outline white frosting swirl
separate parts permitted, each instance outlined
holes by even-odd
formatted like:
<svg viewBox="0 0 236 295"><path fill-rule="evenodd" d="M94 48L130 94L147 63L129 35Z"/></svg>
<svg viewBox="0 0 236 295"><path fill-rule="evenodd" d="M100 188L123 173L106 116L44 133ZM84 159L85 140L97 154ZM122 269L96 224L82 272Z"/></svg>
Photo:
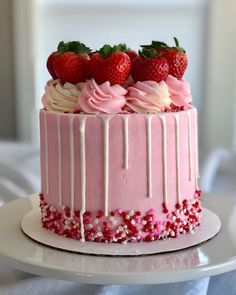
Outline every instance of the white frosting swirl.
<svg viewBox="0 0 236 295"><path fill-rule="evenodd" d="M78 106L84 113L93 114L105 113L110 114L120 113L126 102L125 96L127 92L126 89L119 85L118 84L112 85L107 81L100 85L97 84L94 79L86 81L81 93L79 95Z"/></svg>
<svg viewBox="0 0 236 295"><path fill-rule="evenodd" d="M49 80L45 88L45 92L42 98L42 102L46 110L53 112L65 112L72 113L76 111L79 111L77 103L78 101L78 97L81 92L82 86L83 88L83 83L79 83L75 85L67 82L63 85L61 84L59 80Z"/></svg>
<svg viewBox="0 0 236 295"><path fill-rule="evenodd" d="M127 106L135 112L140 113L152 113L163 112L170 109L171 100L170 97L167 85L164 81L158 83L154 81L144 81L142 82L138 81L132 86L128 88L127 101Z"/></svg>

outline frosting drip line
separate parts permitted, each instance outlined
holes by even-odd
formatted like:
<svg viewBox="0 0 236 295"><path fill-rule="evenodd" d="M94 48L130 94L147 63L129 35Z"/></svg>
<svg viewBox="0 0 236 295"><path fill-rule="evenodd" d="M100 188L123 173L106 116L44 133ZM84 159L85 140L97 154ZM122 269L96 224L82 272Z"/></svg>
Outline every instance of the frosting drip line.
<svg viewBox="0 0 236 295"><path fill-rule="evenodd" d="M46 172L45 170L46 178L46 195L48 195L49 191L49 179L48 158L48 138L47 121L47 112L44 112L44 122L45 138L45 168Z"/></svg>
<svg viewBox="0 0 236 295"><path fill-rule="evenodd" d="M104 198L105 216L108 216L108 198L109 180L109 125L110 117L107 116L103 118L103 123L104 141Z"/></svg>
<svg viewBox="0 0 236 295"><path fill-rule="evenodd" d="M176 115L173 117L175 118L176 136L176 178L177 196L177 202L179 205L181 201L180 198L181 195L180 190L180 161L179 144L179 117L180 116Z"/></svg>
<svg viewBox="0 0 236 295"><path fill-rule="evenodd" d="M162 124L162 149L163 157L162 155L163 163L163 174L164 178L163 185L163 202L166 206L168 203L168 197L167 180L167 156L166 139L166 121L164 117L162 116L160 117Z"/></svg>
<svg viewBox="0 0 236 295"><path fill-rule="evenodd" d="M129 156L129 144L128 127L128 122L129 118L128 116L124 116L123 118L124 128L124 168L127 169L128 169L128 168L129 162L128 164L129 158L128 160Z"/></svg>
<svg viewBox="0 0 236 295"><path fill-rule="evenodd" d="M74 131L73 125L74 121L74 117L72 116L70 116L70 120L69 124L70 130L69 130L70 148L70 198L71 208L70 206L71 217L73 216L74 210L74 197L75 199L74 190Z"/></svg>
<svg viewBox="0 0 236 295"><path fill-rule="evenodd" d="M81 117L79 121L80 125L79 128L79 132L80 152L81 180L81 202L80 219L80 223L81 241L83 242L85 241L85 237L84 232L85 232L84 228L83 219L83 214L85 213L86 207L86 161L85 142L85 131L86 117Z"/></svg>
<svg viewBox="0 0 236 295"><path fill-rule="evenodd" d="M58 183L59 199L59 205L62 205L62 177L61 160L61 139L60 122L60 115L57 115L57 131L58 147Z"/></svg>
<svg viewBox="0 0 236 295"><path fill-rule="evenodd" d="M147 165L147 169L148 173L147 178L148 186L147 193L147 197L152 197L152 116L150 115L146 117L147 129L147 160L148 158Z"/></svg>

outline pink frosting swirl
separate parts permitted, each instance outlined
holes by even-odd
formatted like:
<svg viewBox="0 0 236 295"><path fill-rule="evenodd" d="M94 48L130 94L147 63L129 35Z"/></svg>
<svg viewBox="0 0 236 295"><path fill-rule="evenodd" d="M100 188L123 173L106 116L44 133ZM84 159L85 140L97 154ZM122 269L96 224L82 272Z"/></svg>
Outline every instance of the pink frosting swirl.
<svg viewBox="0 0 236 295"><path fill-rule="evenodd" d="M78 105L78 109L81 109L84 113L95 114L104 113L111 114L120 113L126 102L125 96L127 92L123 87L117 84L111 86L109 81L107 81L100 85L97 84L94 79L86 81L81 93L79 94Z"/></svg>
<svg viewBox="0 0 236 295"><path fill-rule="evenodd" d="M135 112L140 113L153 113L162 112L170 109L171 100L170 97L167 85L163 80L159 83L152 81L144 81L142 82L138 81L132 86L128 88L127 101L127 106Z"/></svg>
<svg viewBox="0 0 236 295"><path fill-rule="evenodd" d="M191 108L190 101L191 103L192 99L190 88L190 84L187 81L183 79L179 80L176 78L170 75L169 75L165 81L168 86L169 91L171 100L174 105L179 107L183 107L186 109L187 109Z"/></svg>

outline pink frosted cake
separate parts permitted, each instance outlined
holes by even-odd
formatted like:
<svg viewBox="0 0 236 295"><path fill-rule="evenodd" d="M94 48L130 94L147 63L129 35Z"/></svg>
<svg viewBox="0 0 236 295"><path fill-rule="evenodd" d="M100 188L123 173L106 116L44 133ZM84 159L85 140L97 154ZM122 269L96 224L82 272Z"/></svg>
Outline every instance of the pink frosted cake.
<svg viewBox="0 0 236 295"><path fill-rule="evenodd" d="M42 226L60 235L84 241L124 243L161 240L165 238L176 238L180 234L191 233L200 224L201 208L200 198L201 193L198 187L198 150L197 111L191 104L191 97L189 84L182 77L187 66L186 54L175 38L176 46L170 47L162 42L154 42L150 45L142 46L139 55L122 44L113 47L106 45L98 51L91 53L88 47L78 42L59 43L58 50L49 56L47 66L53 79L47 83L42 100L44 107L40 112L41 166L42 190L40 196L40 204L42 215Z"/></svg>

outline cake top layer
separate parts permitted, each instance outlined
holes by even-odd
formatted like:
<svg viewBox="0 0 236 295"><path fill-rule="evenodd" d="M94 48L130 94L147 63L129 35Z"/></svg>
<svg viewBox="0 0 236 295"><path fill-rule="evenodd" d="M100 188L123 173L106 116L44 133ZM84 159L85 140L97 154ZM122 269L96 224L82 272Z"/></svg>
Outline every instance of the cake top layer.
<svg viewBox="0 0 236 295"><path fill-rule="evenodd" d="M190 84L183 78L188 62L185 51L179 45L178 41L175 37L175 46L168 46L165 42L154 41L149 45L141 45L141 49L138 53L130 49L124 44L120 44L113 46L105 45L97 51L93 51L82 43L75 41L65 43L63 41L58 44L57 51L53 52L48 58L47 65L48 70L52 77L47 83L42 100L44 107L47 111L66 113L102 114L139 113L152 113L167 112L185 110L191 108L192 97L190 91Z"/></svg>

